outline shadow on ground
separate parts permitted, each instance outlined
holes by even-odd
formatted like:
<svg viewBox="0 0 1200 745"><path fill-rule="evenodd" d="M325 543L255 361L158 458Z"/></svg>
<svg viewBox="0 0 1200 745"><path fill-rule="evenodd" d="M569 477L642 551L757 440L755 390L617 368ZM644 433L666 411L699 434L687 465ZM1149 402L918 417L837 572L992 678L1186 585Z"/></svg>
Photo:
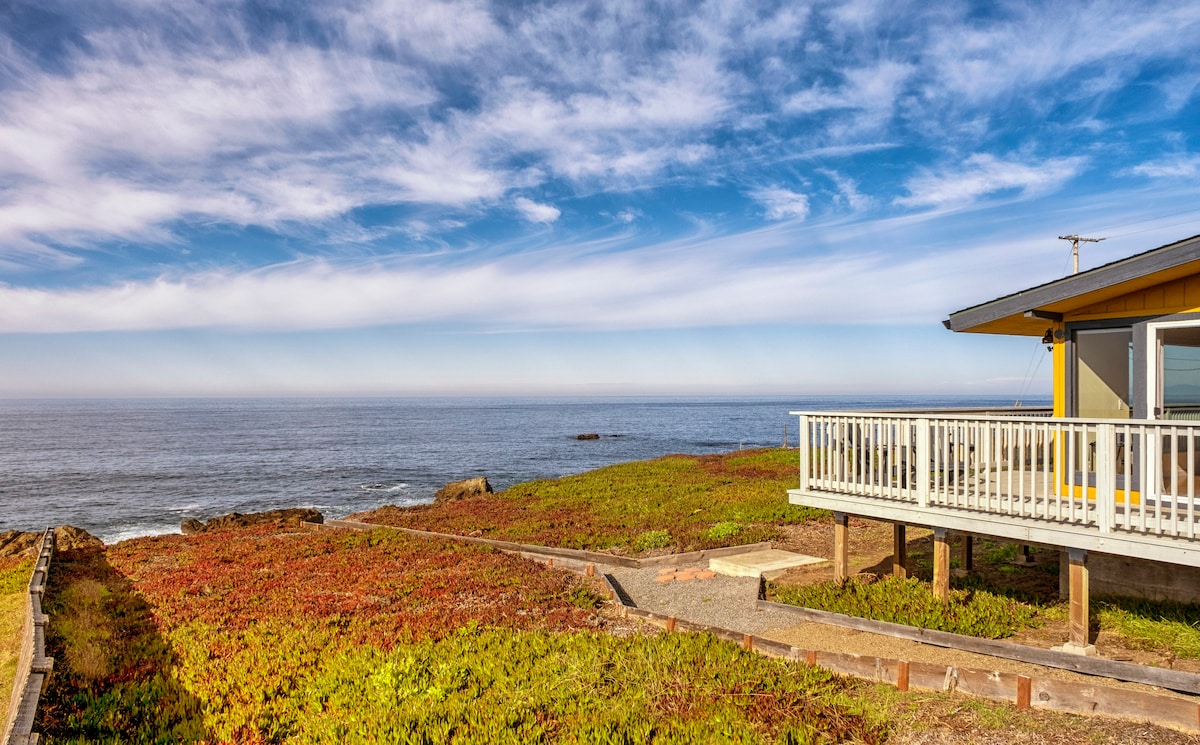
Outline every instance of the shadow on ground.
<svg viewBox="0 0 1200 745"><path fill-rule="evenodd" d="M108 563L103 547L90 546L57 552L52 567L43 607L50 617L46 639L47 653L55 659L55 668L41 702L35 728L48 743L68 741L145 742L194 742L208 739L202 725L200 704L176 681L171 649L159 632L151 608L135 590L131 582Z"/></svg>

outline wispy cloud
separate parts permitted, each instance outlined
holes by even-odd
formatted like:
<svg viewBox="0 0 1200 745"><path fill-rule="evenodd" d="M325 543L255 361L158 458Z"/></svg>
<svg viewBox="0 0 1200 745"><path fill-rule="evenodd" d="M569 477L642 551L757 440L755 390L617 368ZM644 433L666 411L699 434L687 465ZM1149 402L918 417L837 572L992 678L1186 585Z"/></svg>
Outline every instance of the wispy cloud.
<svg viewBox="0 0 1200 745"><path fill-rule="evenodd" d="M515 201L515 206L526 220L536 223L554 223L560 216L562 211L550 204L539 203L524 197L518 197Z"/></svg>
<svg viewBox="0 0 1200 745"><path fill-rule="evenodd" d="M751 192L751 196L766 208L766 215L768 219L776 220L792 218L801 220L808 216L810 207L807 195L782 187L777 186L759 189Z"/></svg>
<svg viewBox="0 0 1200 745"><path fill-rule="evenodd" d="M1058 158L1032 163L1015 160L1003 160L989 154L977 154L969 157L958 167L940 171L924 171L905 182L909 195L896 198L895 203L907 207L944 207L968 204L984 196L1013 191L1026 198L1054 191L1080 172L1088 161L1082 156Z"/></svg>
<svg viewBox="0 0 1200 745"><path fill-rule="evenodd" d="M1200 155L1180 154L1175 156L1167 157L1144 163L1139 164L1129 169L1131 173L1154 179L1194 179L1200 172Z"/></svg>
<svg viewBox="0 0 1200 745"><path fill-rule="evenodd" d="M867 283L880 268L877 260L809 261L788 266L738 267L711 255L681 266L664 258L638 257L609 258L543 266L499 263L462 268L406 270L378 267L341 269L319 262L245 274L215 273L189 278L60 291L0 286L0 333L41 333L188 328L299 330L452 321L481 329L527 328L630 329L793 321L797 319L779 299L802 293L813 307L839 308L834 287L854 276ZM896 318L885 297L874 297L851 312L820 313L805 320L845 322ZM721 308L720 319L714 319L713 308Z"/></svg>
<svg viewBox="0 0 1200 745"><path fill-rule="evenodd" d="M10 328L36 328L33 317L17 322L18 308L77 307L67 285L100 308L129 292L131 314L195 302L205 313L165 312L143 322L238 324L231 308L268 323L319 323L301 310L272 317L237 288L257 288L286 308L288 292L314 287L365 305L361 313L325 308L340 323L389 323L424 317L416 306L441 307L385 261L379 275L412 301L412 316L372 309L372 279L341 267L345 255L430 257L420 279L445 287L477 277L461 267L508 252L576 245L618 234L629 240L611 251L673 255L681 234L697 223L719 238L804 224L803 245L831 245L829 218L881 232L869 215L878 205L913 219L1012 199L1049 198L1102 158L1108 173L1187 180L1200 168L1194 156L1162 155L1164 132L1183 131L1172 149L1186 148L1186 112L1195 94L1200 12L1189 2L1014 4L974 11L961 4L857 1L800 6L781 2L499 4L485 0L361 0L335 5L298 3L268 23L241 0L168 4L107 0L93 13L64 13L54 49L30 48L20 29L0 30L0 267L39 276L27 289L7 275ZM648 260L624 274L616 263L591 265L592 275L646 291L594 308L624 319L635 309L651 322L698 318L635 277L659 266ZM126 273L131 254L170 245L203 254L208 276L165 258L161 282L139 285L148 268ZM737 266L704 265L754 293L772 271L761 257ZM530 266L474 264L479 274L512 282ZM114 311L95 314L112 328L139 322ZM78 318L46 327L81 328ZM549 280L531 295L547 298Z"/></svg>
<svg viewBox="0 0 1200 745"><path fill-rule="evenodd" d="M911 64L885 60L869 67L846 70L843 74L844 84L836 88L828 88L818 84L791 96L783 105L784 112L799 114L809 114L841 109L849 110L857 115L854 121L854 130L874 128L884 125L891 116L908 80L916 72L916 67Z"/></svg>

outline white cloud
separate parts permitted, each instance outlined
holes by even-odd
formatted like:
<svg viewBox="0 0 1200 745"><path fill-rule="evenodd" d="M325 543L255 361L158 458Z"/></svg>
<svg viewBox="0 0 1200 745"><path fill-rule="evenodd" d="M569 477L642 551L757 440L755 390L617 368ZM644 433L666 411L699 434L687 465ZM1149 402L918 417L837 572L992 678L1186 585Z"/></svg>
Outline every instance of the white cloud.
<svg viewBox="0 0 1200 745"><path fill-rule="evenodd" d="M1089 67L1101 78L1117 75L1122 80L1133 74L1144 60L1174 55L1194 48L1194 39L1200 27L1200 6L1184 0L1137 4L1109 0L1095 3L1063 3L1006 6L1007 15L984 24L963 18L944 23L930 34L931 44L926 55L932 67L930 90L940 95L971 101L991 100L1026 91L1036 92L1039 84L1075 76Z"/></svg>
<svg viewBox="0 0 1200 745"><path fill-rule="evenodd" d="M441 321L465 323L480 329L531 328L602 329L662 328L713 325L712 308L722 308L719 324L792 321L793 310L778 302L779 297L806 296L806 306L840 307L837 288L848 281L866 282L883 269L878 257L817 259L786 265L749 267L709 254L683 264L668 256L616 256L538 265L516 261L469 267L406 270L376 266L344 269L320 262L308 262L278 269L245 273L218 272L186 278L78 289L50 290L0 286L0 333L40 333L197 328L277 330L326 329ZM837 322L896 317L885 297L874 297L851 311L837 310ZM927 307L909 307L912 313L930 312ZM893 275L904 270L893 266L886 273Z"/></svg>
<svg viewBox="0 0 1200 745"><path fill-rule="evenodd" d="M369 0L347 6L339 2L330 17L342 25L347 36L357 48L369 53L375 45L384 44L399 50L413 53L439 64L462 58L499 38L503 33L490 14L489 3L479 0Z"/></svg>
<svg viewBox="0 0 1200 745"><path fill-rule="evenodd" d="M525 197L518 197L515 201L516 208L526 220L530 222L547 224L555 222L561 216L561 211L552 205L535 202Z"/></svg>
<svg viewBox="0 0 1200 745"><path fill-rule="evenodd" d="M1177 156L1162 158L1137 165L1130 169L1131 173L1154 179L1194 179L1200 172L1200 155L1190 155L1182 154Z"/></svg>
<svg viewBox="0 0 1200 745"><path fill-rule="evenodd" d="M910 195L895 199L896 204L908 207L944 207L968 204L986 196L1000 192L1016 190L1025 198L1054 191L1080 172L1088 161L1082 157L1055 158L1036 163L1029 163L1012 160L1001 160L990 154L976 154L967 158L959 168L940 172L926 170L907 180L905 185Z"/></svg>
<svg viewBox="0 0 1200 745"><path fill-rule="evenodd" d="M844 109L859 112L859 116L855 121L855 129L880 126L890 117L908 81L913 75L917 68L910 64L885 60L869 67L846 70L843 74L845 82L840 88L832 89L819 85L815 85L790 97L783 105L784 112L799 114L811 114L831 110Z"/></svg>
<svg viewBox="0 0 1200 745"><path fill-rule="evenodd" d="M750 196L766 208L766 217L773 220L788 219L792 218L802 220L809 215L809 200L806 195L781 187L767 187L750 192Z"/></svg>
<svg viewBox="0 0 1200 745"><path fill-rule="evenodd" d="M859 212L869 208L873 205L873 200L859 191L857 182L850 178L844 176L833 170L820 168L816 171L833 181L838 190L838 194L834 199L835 203L842 204L848 207L855 212Z"/></svg>

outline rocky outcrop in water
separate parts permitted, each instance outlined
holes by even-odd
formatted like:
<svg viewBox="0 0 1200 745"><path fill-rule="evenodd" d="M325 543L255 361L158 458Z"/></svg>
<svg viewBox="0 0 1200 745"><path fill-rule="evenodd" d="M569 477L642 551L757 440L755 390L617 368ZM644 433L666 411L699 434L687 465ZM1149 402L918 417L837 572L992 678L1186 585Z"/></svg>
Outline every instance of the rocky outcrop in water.
<svg viewBox="0 0 1200 745"><path fill-rule="evenodd" d="M584 433L576 436L576 440L596 440L600 438L600 435L597 433Z"/></svg>
<svg viewBox="0 0 1200 745"><path fill-rule="evenodd" d="M484 476L450 483L435 493L435 502L456 501L493 493L493 489Z"/></svg>
<svg viewBox="0 0 1200 745"><path fill-rule="evenodd" d="M312 508L291 508L246 514L235 512L203 522L195 519L184 520L180 530L187 536L201 533L262 525L271 525L284 529L300 529L305 522L316 523L324 523L323 514Z"/></svg>

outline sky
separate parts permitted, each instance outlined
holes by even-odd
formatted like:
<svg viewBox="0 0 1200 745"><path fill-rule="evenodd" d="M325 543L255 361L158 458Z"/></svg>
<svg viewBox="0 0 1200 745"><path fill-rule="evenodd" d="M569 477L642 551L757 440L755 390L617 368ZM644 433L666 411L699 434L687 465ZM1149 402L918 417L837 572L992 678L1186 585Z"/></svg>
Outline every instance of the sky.
<svg viewBox="0 0 1200 745"><path fill-rule="evenodd" d="M1081 248L1084 269L1200 233L1200 4L1193 2L720 2L248 1L237 0L0 1L0 397L279 395L778 395L891 393L1041 396L1049 394L1050 359L1036 339L950 333L939 323L953 311L1063 276L1071 270L1067 233L1107 239Z"/></svg>

